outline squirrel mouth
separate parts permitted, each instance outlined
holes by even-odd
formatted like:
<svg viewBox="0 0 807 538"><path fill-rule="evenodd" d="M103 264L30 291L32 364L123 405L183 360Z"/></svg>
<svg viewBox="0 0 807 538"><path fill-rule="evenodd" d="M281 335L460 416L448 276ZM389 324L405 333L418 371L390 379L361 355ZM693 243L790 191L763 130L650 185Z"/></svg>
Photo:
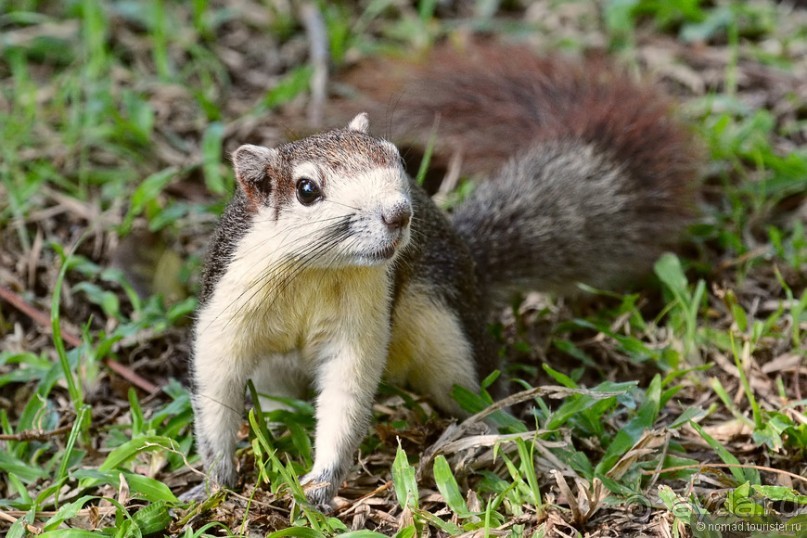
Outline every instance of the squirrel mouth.
<svg viewBox="0 0 807 538"><path fill-rule="evenodd" d="M379 261L383 261L391 259L395 255L399 242L395 241L381 248L376 249L367 254L366 257L372 260Z"/></svg>
<svg viewBox="0 0 807 538"><path fill-rule="evenodd" d="M393 243L381 249L377 250L373 253L373 257L383 260L387 260L393 257L395 254L397 243Z"/></svg>

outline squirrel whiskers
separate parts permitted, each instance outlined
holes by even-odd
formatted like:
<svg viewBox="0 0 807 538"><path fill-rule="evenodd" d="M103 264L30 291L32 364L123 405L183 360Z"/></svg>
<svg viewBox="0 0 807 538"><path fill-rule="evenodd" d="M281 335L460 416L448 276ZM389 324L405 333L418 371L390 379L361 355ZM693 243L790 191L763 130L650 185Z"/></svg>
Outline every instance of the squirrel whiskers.
<svg viewBox="0 0 807 538"><path fill-rule="evenodd" d="M312 246L306 252L291 255L271 265L266 265L265 260L256 260L252 268L256 275L238 296L234 297L231 302L220 311L219 315L230 314L233 319L246 314L244 310L255 298L258 294L273 297L281 296L296 278L312 267L317 266L327 268L329 264L337 261L334 252L342 242L353 237L343 228L350 220L350 216L339 216L299 224L286 230L284 234L275 234L284 241L289 240L288 232L298 233L307 227L328 226L327 230L314 230L317 234L312 242ZM263 244L256 244L252 250L263 248ZM232 308L240 309L233 312L227 312ZM244 253L249 257L250 249Z"/></svg>

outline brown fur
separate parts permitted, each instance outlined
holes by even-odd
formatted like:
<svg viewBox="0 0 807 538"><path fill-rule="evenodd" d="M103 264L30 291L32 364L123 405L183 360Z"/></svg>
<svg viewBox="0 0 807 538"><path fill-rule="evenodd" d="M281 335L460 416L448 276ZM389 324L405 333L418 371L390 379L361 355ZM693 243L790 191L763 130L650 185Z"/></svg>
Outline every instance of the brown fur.
<svg viewBox="0 0 807 538"><path fill-rule="evenodd" d="M540 57L523 47L476 43L458 49L444 44L419 60L383 60L367 62L345 75L346 82L358 89L360 96L352 102L340 103L334 116L350 115L359 110L370 110L377 124L386 128L385 136L396 142L422 147L428 140L437 118L438 124L436 141L438 157L461 151L464 172L474 175L492 173L512 156L538 142L572 136L591 143L607 142L617 161L625 164L637 178L657 178L669 184L676 184L682 197L689 198L698 152L687 129L671 118L672 104L656 86L635 81L624 70L601 58L576 59L559 56Z"/></svg>
<svg viewBox="0 0 807 538"><path fill-rule="evenodd" d="M492 170L534 143L571 137L601 146L613 154L614 160L625 165L630 175L643 183L664 183L665 188L673 187L686 197L694 173L691 136L681 124L671 119L671 104L655 86L633 82L626 72L600 59L576 60L557 56L541 58L525 48L478 46L466 50L439 49L423 66L413 71L393 111L393 122L411 137L416 133L422 139L431 130L435 116L440 118L438 137L440 145L461 150L469 171Z"/></svg>

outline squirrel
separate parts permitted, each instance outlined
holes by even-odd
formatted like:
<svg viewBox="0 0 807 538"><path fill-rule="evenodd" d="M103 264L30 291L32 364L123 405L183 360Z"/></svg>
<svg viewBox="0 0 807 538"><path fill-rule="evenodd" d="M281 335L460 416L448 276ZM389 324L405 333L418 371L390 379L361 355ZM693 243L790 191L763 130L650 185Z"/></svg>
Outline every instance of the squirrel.
<svg viewBox="0 0 807 538"><path fill-rule="evenodd" d="M399 150L390 142L370 134L367 114L357 114L347 126L270 148L244 144L231 155L238 186L209 247L193 338L192 374L196 440L212 483L233 487L237 477L233 454L245 404L245 384L251 378L260 394L300 398L309 387L316 391L315 457L312 471L301 481L321 484L305 491L310 501L325 508L346 476L370 420L372 401L382 377L422 393L447 414L465 415L450 395L454 384L477 391L481 380L498 366L496 350L486 325L497 302L520 289L566 293L579 282L607 287L645 272L662 252L675 243L691 219L698 158L690 131L672 115L670 101L651 85L637 83L601 61L538 57L522 48L488 48L469 54L436 54L425 67L412 69L395 107L404 133L422 136L440 116L438 140L461 151L482 168L498 161L500 168L478 186L449 216L439 209L422 188L407 175Z"/></svg>

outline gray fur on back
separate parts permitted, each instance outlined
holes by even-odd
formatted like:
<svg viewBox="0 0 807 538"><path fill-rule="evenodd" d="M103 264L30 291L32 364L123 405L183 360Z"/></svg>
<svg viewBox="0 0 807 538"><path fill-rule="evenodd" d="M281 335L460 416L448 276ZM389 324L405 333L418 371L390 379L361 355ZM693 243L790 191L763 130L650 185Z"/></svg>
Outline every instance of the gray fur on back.
<svg viewBox="0 0 807 538"><path fill-rule="evenodd" d="M603 287L621 283L646 269L659 254L676 240L681 226L681 218L676 214L679 204L662 189L655 190L652 185L638 186L624 169L592 145L573 140L542 143L515 157L491 180L480 184L468 199L453 213L452 222L455 229L468 245L475 260L478 280L495 296L503 298L518 290L532 289L540 291L569 292L580 282Z"/></svg>

